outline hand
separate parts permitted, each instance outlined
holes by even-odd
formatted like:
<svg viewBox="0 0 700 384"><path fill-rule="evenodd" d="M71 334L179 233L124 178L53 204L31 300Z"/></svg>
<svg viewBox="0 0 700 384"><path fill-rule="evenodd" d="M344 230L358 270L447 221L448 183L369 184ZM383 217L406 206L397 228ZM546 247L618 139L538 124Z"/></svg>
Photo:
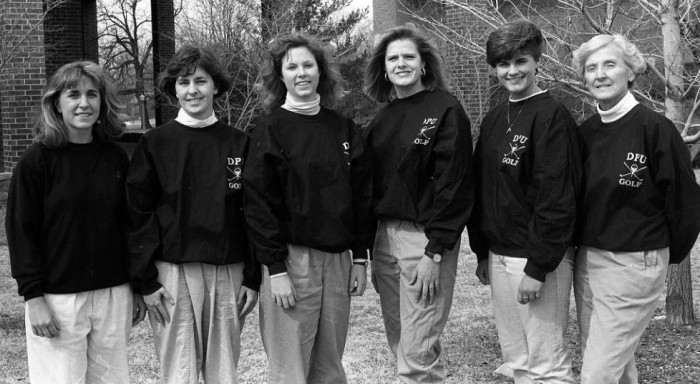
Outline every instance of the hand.
<svg viewBox="0 0 700 384"><path fill-rule="evenodd" d="M167 290L163 286L152 294L143 296L145 302L148 308L150 314L156 321L162 325L164 325L170 321L168 310L166 308L165 303L167 303L174 307L175 302Z"/></svg>
<svg viewBox="0 0 700 384"><path fill-rule="evenodd" d="M59 336L60 331L60 327L52 311L42 295L26 301L28 309L28 314L33 333L37 336L51 338Z"/></svg>
<svg viewBox="0 0 700 384"><path fill-rule="evenodd" d="M538 299L541 295L541 291L543 283L527 275L524 275L520 283L518 290L517 299L520 304L527 304Z"/></svg>
<svg viewBox="0 0 700 384"><path fill-rule="evenodd" d="M137 293L133 293L133 300L132 327L143 321L145 317L147 312L147 308L146 304L142 295Z"/></svg>
<svg viewBox="0 0 700 384"><path fill-rule="evenodd" d="M239 318L243 318L253 310L256 303L258 299L258 292L254 290L242 285L239 291L237 299L237 306Z"/></svg>
<svg viewBox="0 0 700 384"><path fill-rule="evenodd" d="M296 303L295 299L296 295L295 290L289 275L285 274L285 275L276 276L270 278L271 284L271 292L273 299L277 304L277 305L286 309L292 308Z"/></svg>
<svg viewBox="0 0 700 384"><path fill-rule="evenodd" d="M488 285L490 284L490 280L488 268L488 259L486 259L478 262L478 264L475 273L476 276L483 285Z"/></svg>
<svg viewBox="0 0 700 384"><path fill-rule="evenodd" d="M411 285L418 284L417 302L420 304L422 302L424 306L430 305L434 300L440 291L439 279L440 271L440 263L435 262L427 256L423 256L420 261L409 283Z"/></svg>
<svg viewBox="0 0 700 384"><path fill-rule="evenodd" d="M367 278L366 267L363 265L353 264L350 273L350 280L348 290L351 296L362 296L366 288L367 282Z"/></svg>

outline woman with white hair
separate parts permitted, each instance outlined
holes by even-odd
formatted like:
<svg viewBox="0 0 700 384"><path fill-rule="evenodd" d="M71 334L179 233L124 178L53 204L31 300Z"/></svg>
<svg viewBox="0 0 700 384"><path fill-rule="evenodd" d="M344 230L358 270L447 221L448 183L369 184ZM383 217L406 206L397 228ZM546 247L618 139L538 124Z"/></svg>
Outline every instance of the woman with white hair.
<svg viewBox="0 0 700 384"><path fill-rule="evenodd" d="M634 352L644 330L650 321L662 292L668 264L681 262L690 251L700 231L700 189L696 183L688 152L674 125L670 120L640 104L629 91L637 75L645 70L645 62L638 49L623 36L597 35L573 52L573 64L597 103L597 114L586 120L579 128L582 141L582 158L584 165L584 190L578 228L579 249L576 262L574 285L583 354L581 383L638 383L638 375L634 359Z"/></svg>

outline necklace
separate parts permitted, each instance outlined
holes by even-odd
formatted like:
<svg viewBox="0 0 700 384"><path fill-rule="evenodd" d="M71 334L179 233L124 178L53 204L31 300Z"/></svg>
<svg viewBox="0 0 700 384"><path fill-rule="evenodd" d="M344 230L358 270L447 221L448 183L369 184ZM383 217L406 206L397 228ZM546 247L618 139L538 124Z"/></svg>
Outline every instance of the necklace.
<svg viewBox="0 0 700 384"><path fill-rule="evenodd" d="M510 101L508 101L507 108L507 122L508 126L506 132L506 134L510 133L513 126L515 124L526 104L529 100L529 99L530 98L526 99L522 106L519 110L517 114L512 123L511 124L510 115Z"/></svg>

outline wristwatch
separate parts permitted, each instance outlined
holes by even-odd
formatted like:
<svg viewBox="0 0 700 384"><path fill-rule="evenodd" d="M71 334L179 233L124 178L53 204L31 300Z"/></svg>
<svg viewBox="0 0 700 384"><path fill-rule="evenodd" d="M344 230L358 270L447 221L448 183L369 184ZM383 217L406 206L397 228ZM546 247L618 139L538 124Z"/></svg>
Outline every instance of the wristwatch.
<svg viewBox="0 0 700 384"><path fill-rule="evenodd" d="M440 263L442 259L442 257L440 254L427 251L425 252L425 256L426 256L430 258L436 263Z"/></svg>

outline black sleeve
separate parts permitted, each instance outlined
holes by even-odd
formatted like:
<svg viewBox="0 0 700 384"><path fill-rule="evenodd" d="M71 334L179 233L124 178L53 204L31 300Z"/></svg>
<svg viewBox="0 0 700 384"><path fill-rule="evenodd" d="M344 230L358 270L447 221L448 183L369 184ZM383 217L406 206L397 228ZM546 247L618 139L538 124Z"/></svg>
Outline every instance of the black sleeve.
<svg viewBox="0 0 700 384"><path fill-rule="evenodd" d="M434 164L433 174L435 193L431 210L431 219L425 224L425 231L429 240L425 250L434 253L443 253L445 249L452 249L460 238L472 210L474 202L473 157L470 121L461 105L456 105L448 109L436 133L435 143L433 148Z"/></svg>
<svg viewBox="0 0 700 384"><path fill-rule="evenodd" d="M485 200L481 190L482 176L482 140L479 138L475 147L474 156L474 172L475 194L475 203L467 225L470 247L476 256L478 261L487 260L490 247L489 240L482 230L483 210L482 202ZM482 129L486 125L482 124Z"/></svg>
<svg viewBox="0 0 700 384"><path fill-rule="evenodd" d="M374 218L371 211L373 183L372 162L370 153L367 149L365 142L359 129L352 124L350 126L352 137L351 144L352 148L351 167L351 179L353 191L352 192L353 200L355 241L352 250L354 259L366 259L370 258L377 226L377 222Z"/></svg>
<svg viewBox="0 0 700 384"><path fill-rule="evenodd" d="M573 242L577 204L582 172L576 132L576 125L573 119L562 107L557 111L536 140L532 173L532 185L535 195L533 214L528 226L529 234L528 260L524 270L527 275L542 282L546 274L557 268L567 249Z"/></svg>
<svg viewBox="0 0 700 384"><path fill-rule="evenodd" d="M288 253L286 245L286 234L281 219L285 213L284 198L277 167L285 161L281 156L271 135L270 128L262 121L253 131L251 145L246 162L246 169L243 176L244 194L244 212L251 236L253 248L259 262L267 266L271 275L286 272L286 266L285 261Z"/></svg>
<svg viewBox="0 0 700 384"><path fill-rule="evenodd" d="M657 173L655 179L656 184L665 190L665 206L664 211L670 236L669 250L671 263L679 263L685 259L693 247L700 232L700 188L697 183L691 164L690 155L688 150L674 126L670 121L667 127L658 127L663 130L657 142Z"/></svg>
<svg viewBox="0 0 700 384"><path fill-rule="evenodd" d="M158 195L160 197L160 188L152 159L148 150L148 143L146 137L142 137L136 147L130 164L126 182L127 204L131 220L131 229L128 238L128 247L131 258L130 269L130 276L133 286L144 295L150 294L158 290L161 286L157 279L158 273L154 263L154 258L161 249L161 238L157 210Z"/></svg>
<svg viewBox="0 0 700 384"><path fill-rule="evenodd" d="M258 291L262 280L262 270L260 262L257 259L255 253L255 249L252 244L253 242L250 232L246 225L245 229L248 246L246 248L248 252L245 256L243 275L244 276L243 285L251 289ZM247 158L250 145L250 141L246 139L246 145L243 156ZM247 163L244 163L244 167L243 171L245 175L247 168Z"/></svg>
<svg viewBox="0 0 700 384"><path fill-rule="evenodd" d="M8 193L6 217L5 222L12 277L17 281L19 294L27 300L43 295L43 262L41 229L43 225L43 197L45 188L44 171L44 165L39 156L23 156L14 169Z"/></svg>

